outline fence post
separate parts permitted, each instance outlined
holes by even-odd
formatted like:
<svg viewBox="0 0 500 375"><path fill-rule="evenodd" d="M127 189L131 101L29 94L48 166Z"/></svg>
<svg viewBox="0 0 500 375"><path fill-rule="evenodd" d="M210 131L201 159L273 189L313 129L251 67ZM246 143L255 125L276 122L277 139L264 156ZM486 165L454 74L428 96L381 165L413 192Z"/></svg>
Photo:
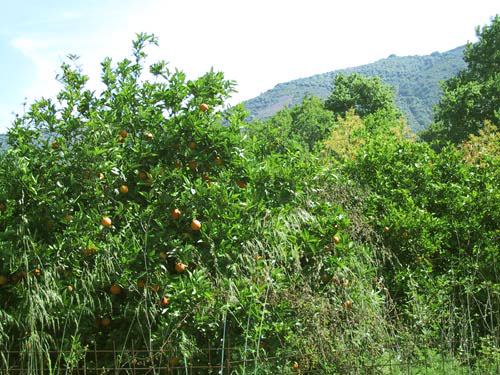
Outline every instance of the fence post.
<svg viewBox="0 0 500 375"><path fill-rule="evenodd" d="M135 361L136 363L135 354L134 346L134 342L132 339L131 343L132 351L132 361L131 359L132 365L132 372L134 375L136 374L135 369Z"/></svg>
<svg viewBox="0 0 500 375"><path fill-rule="evenodd" d="M229 337L228 336L227 342L227 346L226 361L226 365L227 375L230 375L230 351L231 349Z"/></svg>
<svg viewBox="0 0 500 375"><path fill-rule="evenodd" d="M95 374L97 375L98 373L97 351L96 343L94 340L94 358L95 364L94 369L95 367Z"/></svg>

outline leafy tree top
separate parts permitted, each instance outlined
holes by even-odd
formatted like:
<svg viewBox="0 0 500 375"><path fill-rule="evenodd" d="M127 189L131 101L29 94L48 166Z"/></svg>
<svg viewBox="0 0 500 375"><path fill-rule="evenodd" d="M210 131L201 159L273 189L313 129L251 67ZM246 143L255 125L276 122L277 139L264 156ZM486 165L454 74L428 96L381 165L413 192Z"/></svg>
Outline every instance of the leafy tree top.
<svg viewBox="0 0 500 375"><path fill-rule="evenodd" d="M491 24L477 29L478 42L468 44L464 52L464 59L467 64L467 68L461 71L454 77L444 82L442 98L435 109L435 115L436 123L431 126L429 130L422 134L422 138L429 141L438 139L455 143L459 143L465 140L471 134L477 134L487 121L498 126L500 122L500 18L497 14L492 20Z"/></svg>
<svg viewBox="0 0 500 375"><path fill-rule="evenodd" d="M382 83L380 77L367 77L356 73L348 75L339 74L335 76L333 89L324 106L335 113L342 116L352 108L359 116L363 117L381 110L389 110L395 112L399 112L394 103L394 93L391 87Z"/></svg>

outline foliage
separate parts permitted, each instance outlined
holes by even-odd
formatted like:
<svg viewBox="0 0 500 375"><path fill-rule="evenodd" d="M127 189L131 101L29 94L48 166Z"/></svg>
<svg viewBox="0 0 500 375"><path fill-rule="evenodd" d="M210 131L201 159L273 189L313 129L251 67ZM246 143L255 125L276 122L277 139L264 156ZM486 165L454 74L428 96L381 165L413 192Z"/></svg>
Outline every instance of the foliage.
<svg viewBox="0 0 500 375"><path fill-rule="evenodd" d="M179 372L187 373L189 364L221 363L230 346L229 361L242 361L235 374L347 373L366 364L409 363L450 355L439 371L480 369L498 359L500 317L499 273L500 171L498 128L489 122L463 144L446 146L438 153L427 143L415 141L381 81L354 76L337 78L343 84L360 83L363 106L335 114L326 108L322 100L308 95L298 106L280 111L265 121L244 122L246 114L242 104L226 110L224 104L235 84L212 70L194 81L162 61L149 64L145 48L158 42L153 35L139 34L133 44L132 57L114 63L108 58L102 62L103 91L97 94L86 89L87 77L79 70L75 55L62 65L59 80L63 86L56 100L41 98L15 121L7 136L10 148L0 155L0 364L14 372L22 365L26 373L53 372L85 362L93 368L119 364L152 366L153 362L174 363ZM144 350L148 355L138 361L125 351L118 357L89 358L85 351L90 348ZM340 96L340 84L332 99L352 106L354 95ZM20 353L7 357L8 350Z"/></svg>
<svg viewBox="0 0 500 375"><path fill-rule="evenodd" d="M249 118L254 120L267 118L285 107L291 107L300 103L304 96L311 95L326 99L331 92L334 77L339 74L348 74L356 73L371 77L380 77L383 82L391 86L396 94L395 100L397 107L401 109L408 121L409 126L414 132L426 128L433 119L433 106L438 103L441 91L438 83L453 76L460 70L464 68L463 53L464 47L460 47L443 53L435 52L430 55L422 56L408 56L402 57L393 55L370 64L325 73L280 84L256 97L245 102L245 107L250 113Z"/></svg>
<svg viewBox="0 0 500 375"><path fill-rule="evenodd" d="M500 16L496 15L492 20L490 25L477 28L476 33L479 40L475 43L468 43L464 52L464 57L467 67L455 76L445 81L443 85L443 94L436 108L435 113L436 122L429 132L423 134L423 138L427 140L448 140L456 144L461 142L467 138L469 134L477 134L487 120L496 126L500 125L500 108L499 104L500 98L500 54L498 46L500 42Z"/></svg>
<svg viewBox="0 0 500 375"><path fill-rule="evenodd" d="M399 118L398 113L392 109L387 110L381 109L372 114L368 115L362 119L352 109L345 113L345 118L339 116L330 134L329 138L324 141L325 154L331 155L342 164L350 160L354 160L367 141L375 137L389 137L394 141L400 141L405 137L410 137L408 129L404 120Z"/></svg>
<svg viewBox="0 0 500 375"><path fill-rule="evenodd" d="M286 153L292 150L302 149L310 151L314 150L317 143L325 139L329 133L334 123L334 116L332 112L325 109L323 101L315 97L304 97L302 103L288 110L282 110L278 112L265 121L258 121L247 125L248 136L261 140L260 145L264 148L257 153L263 153L266 155L273 153Z"/></svg>
<svg viewBox="0 0 500 375"><path fill-rule="evenodd" d="M184 363L208 363L204 348L231 345L235 354L252 361L256 373L276 373L278 362L260 364L259 357L299 358L303 369L329 371L363 361L369 355L382 352L394 339L392 323L384 320L388 301L377 278L378 251L352 237L357 233L368 239L371 233L359 216L346 213L340 202L357 212L346 190L357 196L357 190L343 187L351 184L321 166L316 155L304 150L327 132L331 116L314 97L304 101L303 107L291 112L290 134L306 124L318 132L300 135L305 141L282 153L266 150L269 138L250 136L252 129L243 129L241 106L223 114L223 104L234 86L219 73L210 72L195 80L186 80L185 74L161 61L149 65L152 81L143 78L147 56L145 46L158 43L153 35L139 34L133 45L133 57L113 64L109 58L102 62L102 80L106 88L98 95L84 88L88 78L78 69L74 55L63 65L59 79L63 87L56 100L42 99L30 106L26 114L16 120L8 135L9 148L0 158L0 276L0 346L3 350L21 350L21 357L0 359L10 367L23 363L28 374L79 364L87 347L110 348L160 349ZM293 373L292 362L278 368L281 373ZM112 357L89 361L96 366L104 366ZM47 354L54 349L62 350L60 357ZM201 221L201 230L191 222L195 219ZM129 364L132 359L124 355L121 360Z"/></svg>
<svg viewBox="0 0 500 375"><path fill-rule="evenodd" d="M397 113L399 112L394 103L394 93L390 87L383 84L379 77L367 77L355 73L348 75L339 74L335 76L332 91L325 103L325 108L333 112L337 115L343 116L349 109L353 109L361 118L379 111L384 111Z"/></svg>
<svg viewBox="0 0 500 375"><path fill-rule="evenodd" d="M454 350L470 351L478 350L479 338L489 334L498 336L500 309L498 260L500 256L498 245L500 204L498 184L498 160L480 166L464 160L467 155L453 147L444 148L439 154L434 152L428 144L404 140L394 141L387 138L378 137L367 142L354 161L349 162L346 166L351 175L361 184L370 188L371 194L364 211L371 223L384 238L384 244L394 254L396 261L385 267L385 275L391 295L406 315L426 345L445 342L448 347Z"/></svg>

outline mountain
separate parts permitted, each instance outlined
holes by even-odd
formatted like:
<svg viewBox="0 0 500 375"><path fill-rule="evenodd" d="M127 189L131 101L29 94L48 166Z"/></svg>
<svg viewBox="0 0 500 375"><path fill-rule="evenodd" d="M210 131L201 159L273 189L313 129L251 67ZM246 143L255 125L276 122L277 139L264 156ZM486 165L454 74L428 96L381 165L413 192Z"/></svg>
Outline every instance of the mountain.
<svg viewBox="0 0 500 375"><path fill-rule="evenodd" d="M7 136L4 134L0 134L0 151L6 149L7 145Z"/></svg>
<svg viewBox="0 0 500 375"><path fill-rule="evenodd" d="M386 83L392 86L396 93L396 102L405 114L409 125L413 131L418 131L427 127L432 120L433 115L432 108L439 100L440 94L439 82L454 76L458 71L466 67L463 57L464 45L443 53L435 52L429 55L421 56L406 56L402 57L393 55L370 64L325 73L280 84L256 97L245 102L245 107L250 113L249 120L262 119L270 116L285 106L292 106L300 102L305 95L311 94L325 99L331 91L333 79L336 74L343 73L347 74L358 73L370 76L378 76Z"/></svg>

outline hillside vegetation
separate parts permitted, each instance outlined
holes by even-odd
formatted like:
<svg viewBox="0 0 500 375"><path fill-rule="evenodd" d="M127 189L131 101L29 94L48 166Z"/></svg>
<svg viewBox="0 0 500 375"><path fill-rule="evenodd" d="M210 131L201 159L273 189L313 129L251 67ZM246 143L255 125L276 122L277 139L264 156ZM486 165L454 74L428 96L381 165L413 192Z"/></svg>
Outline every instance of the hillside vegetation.
<svg viewBox="0 0 500 375"><path fill-rule="evenodd" d="M62 65L59 77L62 88L56 100L40 99L15 121L7 136L9 147L0 157L0 366L11 374L21 369L28 374L70 372L84 365L91 369L123 367L123 373L226 374L230 362L232 374L317 374L405 373L410 359L424 361L429 367L412 367L419 373L447 374L472 373L494 375L500 362L500 185L500 136L495 118L487 117L460 142L441 131L473 120L454 116L445 95L437 106L443 120L432 127L433 142L415 141L389 87L379 79L356 74L337 77L326 101L311 95L292 108L280 110L267 119L248 122L242 105L225 110L224 104L235 85L213 70L195 80L187 80L182 70L170 70L166 62L148 63L146 50L159 42L153 35L137 34L131 56L115 63L106 58L102 63L103 90L99 95L85 88L88 78L79 69L74 56ZM478 30L479 42L467 46L468 65L460 75L474 76L478 86L482 77L472 74L482 62L496 59L494 49L478 55L500 35L500 17L493 18L491 25ZM88 355L92 347L107 350L104 354ZM453 87L464 93L470 85L464 82ZM144 79L145 70L153 73L153 80ZM480 97L470 107L483 105ZM488 69L500 73L495 64Z"/></svg>
<svg viewBox="0 0 500 375"><path fill-rule="evenodd" d="M349 74L356 73L372 77L380 77L383 82L391 86L396 94L396 104L403 111L411 129L415 132L425 129L433 120L433 106L437 104L441 93L439 83L457 74L459 70L465 68L463 57L464 46L442 53L436 52L426 56L406 56L402 57L393 55L389 57L370 64L325 73L280 84L256 97L245 102L245 109L249 111L249 118L254 120L268 117L285 107L299 104L304 96L311 95L324 99L328 96L332 89L334 77L339 74Z"/></svg>

